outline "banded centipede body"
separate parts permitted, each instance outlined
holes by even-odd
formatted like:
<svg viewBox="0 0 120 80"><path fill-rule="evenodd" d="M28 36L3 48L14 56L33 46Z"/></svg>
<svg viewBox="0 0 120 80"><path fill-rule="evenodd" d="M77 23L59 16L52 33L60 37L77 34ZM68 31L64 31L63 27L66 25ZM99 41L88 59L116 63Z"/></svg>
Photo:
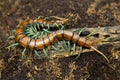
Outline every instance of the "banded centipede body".
<svg viewBox="0 0 120 80"><path fill-rule="evenodd" d="M100 41L101 40L96 40L92 41L85 37L82 37L75 33L71 31L65 30L61 30L55 31L51 33L46 37L39 38L35 38L35 39L30 37L25 34L25 29L31 27L29 26L25 26L27 25L35 23L42 24L42 27L45 27L47 25L51 25L51 26L55 23L58 25L62 25L66 23L67 21L68 20L58 21L53 22L42 19L31 19L23 21L20 25L16 30L15 34L15 38L16 42L18 42L21 46L26 47L32 50L36 49L37 50L42 49L51 45L54 44L54 43L59 41L62 40L70 41L77 44L77 45L86 47L91 48L93 49L105 57L105 59L109 62L105 55L103 55L104 54L94 48L93 45Z"/></svg>
<svg viewBox="0 0 120 80"><path fill-rule="evenodd" d="M26 26L27 25L32 23L33 22L44 23L53 24L50 22L42 21L42 19L38 19L32 20L34 19L29 19L29 20L22 22L18 28L17 29L15 35L15 40L20 43L23 47L29 47L31 49L35 49L33 48L37 49L41 49L51 45L52 44L60 40L64 40L62 39L72 41L74 43L78 44L80 46L91 47L94 43L95 45L96 41L89 41L87 38L81 37L78 35L70 31L66 30L59 30L52 33L46 37L39 39L33 39L25 35L24 30ZM62 23L58 22L60 23L56 23L59 24L64 24Z"/></svg>

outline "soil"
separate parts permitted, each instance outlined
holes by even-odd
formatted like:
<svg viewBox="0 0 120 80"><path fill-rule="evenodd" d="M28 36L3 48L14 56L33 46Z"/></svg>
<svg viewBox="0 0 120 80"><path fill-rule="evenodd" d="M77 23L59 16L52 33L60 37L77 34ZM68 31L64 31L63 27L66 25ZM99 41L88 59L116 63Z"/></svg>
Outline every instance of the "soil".
<svg viewBox="0 0 120 80"><path fill-rule="evenodd" d="M6 49L7 46L11 44L15 40L7 40L10 35L12 30L14 30L19 23L24 20L30 18L34 18L40 16L57 16L66 18L70 20L71 26L69 26L69 30L70 28L89 27L106 27L111 26L111 27L120 25L120 0L60 0L9 0L0 0L0 79L3 80L120 80L120 48L119 44L113 44L115 43L107 44L107 43L98 47L98 49L106 55L110 61L110 63L107 63L106 60L95 52L94 51L83 54L76 60L75 59L76 56L68 57L57 57L53 59L44 59L42 60L35 58L31 51L27 51L26 55L24 59L21 59L21 55L23 48L20 46L14 47L10 49Z"/></svg>

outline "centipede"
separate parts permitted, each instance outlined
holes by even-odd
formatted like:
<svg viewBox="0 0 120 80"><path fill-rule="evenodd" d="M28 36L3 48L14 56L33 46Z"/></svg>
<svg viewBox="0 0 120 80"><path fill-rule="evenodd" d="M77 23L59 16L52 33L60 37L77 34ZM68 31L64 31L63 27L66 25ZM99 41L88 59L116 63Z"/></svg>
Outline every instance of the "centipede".
<svg viewBox="0 0 120 80"><path fill-rule="evenodd" d="M32 18L25 20L18 25L16 31L15 29L15 34L14 36L10 36L10 37L15 39L16 42L7 47L8 48L13 47L19 45L23 46L24 48L24 50L22 52L22 57L24 56L26 49L30 49L30 50L34 51L37 56L40 57L40 56L37 50L43 50L44 53L47 58L48 54L47 54L45 49L50 46L51 46L55 49L53 50L58 50L58 48L54 48L56 47L52 45L56 43L57 41L58 43L62 47L63 51L67 51L70 52L70 42L74 43L75 46L77 44L79 46L81 51L81 47L85 47L90 48L94 50L104 57L107 61L109 64L109 61L107 57L101 52L92 45L99 43L97 42L101 42L101 40L97 39L99 40L90 40L90 39L86 37L80 36L81 35L74 32L67 30L63 30L64 26L68 23L68 19L64 18L57 17L55 16L51 16L52 19L55 19L56 20L51 20L51 19L42 17L43 18L38 17L40 18ZM50 27L54 28L56 27L60 29L56 31L49 31L49 28L52 28ZM67 47L63 47L59 41L63 41ZM68 41L68 45L67 46L65 41ZM75 52L75 48L77 47L74 47L73 51ZM79 53L77 57L79 57L80 53ZM79 32L80 33L82 30ZM68 48L66 49L63 48ZM42 30L44 31L41 31Z"/></svg>
<svg viewBox="0 0 120 80"><path fill-rule="evenodd" d="M27 47L31 49L42 49L48 46L49 46L54 43L60 40L64 40L71 41L74 43L78 44L80 46L90 47L98 41L89 41L87 38L81 37L78 35L70 31L66 30L61 30L55 31L52 33L47 36L49 37L45 37L40 39L33 39L30 37L26 36L25 32L24 31L25 27L26 29L26 25L33 23L42 23L51 25L55 23L41 19L28 19L30 20L23 21L20 25L16 30L15 35L15 40L20 43L23 47ZM57 21L56 23L59 25L63 24L64 22Z"/></svg>
<svg viewBox="0 0 120 80"><path fill-rule="evenodd" d="M16 28L15 37L15 41L19 43L22 46L26 48L28 48L32 50L37 49L35 50L39 50L47 47L57 42L62 40L71 41L72 43L76 43L79 46L81 46L94 49L96 51L99 53L109 62L109 61L105 55L101 52L92 46L95 44L99 42L100 42L100 40L96 40L92 41L85 37L82 37L76 33L73 32L68 30L58 30L51 33L46 37L38 38L32 38L29 36L25 34L25 29L29 28L31 26L25 26L28 25L35 23L42 24L43 29L45 27L47 26L45 25L48 25L52 27L54 25L52 24L62 25L68 22L67 21L67 20L64 19L63 21L57 20L59 21L50 21L43 19L39 18L41 19L36 18L38 19L29 19L22 22L21 23L17 29Z"/></svg>

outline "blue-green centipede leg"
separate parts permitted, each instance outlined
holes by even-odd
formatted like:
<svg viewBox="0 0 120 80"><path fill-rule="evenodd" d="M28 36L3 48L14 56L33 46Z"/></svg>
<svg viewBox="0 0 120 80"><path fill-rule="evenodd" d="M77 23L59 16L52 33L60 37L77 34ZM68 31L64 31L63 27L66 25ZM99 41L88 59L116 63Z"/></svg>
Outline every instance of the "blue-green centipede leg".
<svg viewBox="0 0 120 80"><path fill-rule="evenodd" d="M80 56L82 52L82 47L80 47L80 51L75 59L78 59Z"/></svg>
<svg viewBox="0 0 120 80"><path fill-rule="evenodd" d="M25 52L27 48L24 48L22 52L22 60L24 58Z"/></svg>
<svg viewBox="0 0 120 80"><path fill-rule="evenodd" d="M70 54L73 55L76 51L76 44L74 42L73 47L73 53Z"/></svg>
<svg viewBox="0 0 120 80"><path fill-rule="evenodd" d="M56 23L54 23L53 26L55 26L59 29L60 29L59 25Z"/></svg>
<svg viewBox="0 0 120 80"><path fill-rule="evenodd" d="M48 55L45 49L43 47L43 51L46 57L48 58Z"/></svg>
<svg viewBox="0 0 120 80"><path fill-rule="evenodd" d="M58 43L64 52L65 51L66 51L62 44L58 41Z"/></svg>
<svg viewBox="0 0 120 80"><path fill-rule="evenodd" d="M41 23L40 25L43 29L44 28L44 24Z"/></svg>
<svg viewBox="0 0 120 80"><path fill-rule="evenodd" d="M44 20L49 20L50 18L49 17L45 17Z"/></svg>
<svg viewBox="0 0 120 80"><path fill-rule="evenodd" d="M42 38L44 34L44 31L42 31L40 37Z"/></svg>
<svg viewBox="0 0 120 80"><path fill-rule="evenodd" d="M38 52L37 50L34 50L36 57L37 55L40 60L41 58L41 57Z"/></svg>
<svg viewBox="0 0 120 80"><path fill-rule="evenodd" d="M38 16L38 19L43 18L45 17L43 16Z"/></svg>
<svg viewBox="0 0 120 80"><path fill-rule="evenodd" d="M20 43L16 43L12 44L9 46L5 48L10 49L12 47L18 46L19 44Z"/></svg>
<svg viewBox="0 0 120 80"><path fill-rule="evenodd" d="M37 27L40 31L40 24L37 24Z"/></svg>
<svg viewBox="0 0 120 80"><path fill-rule="evenodd" d="M36 27L37 25L36 24L33 26L35 31L37 32L37 28Z"/></svg>
<svg viewBox="0 0 120 80"><path fill-rule="evenodd" d="M70 55L71 53L69 52L71 52L70 48L71 49L70 41L67 41L67 50Z"/></svg>
<svg viewBox="0 0 120 80"><path fill-rule="evenodd" d="M14 36L10 36L9 35L8 40L13 39L16 37Z"/></svg>
<svg viewBox="0 0 120 80"><path fill-rule="evenodd" d="M80 35L84 30L86 28L82 28L79 32L78 34Z"/></svg>
<svg viewBox="0 0 120 80"><path fill-rule="evenodd" d="M61 24L61 30L65 29L64 28L63 24L62 26Z"/></svg>
<svg viewBox="0 0 120 80"><path fill-rule="evenodd" d="M42 30L46 31L44 32L51 33L49 30L45 29Z"/></svg>
<svg viewBox="0 0 120 80"><path fill-rule="evenodd" d="M12 30L12 33L15 33L16 31L17 30Z"/></svg>
<svg viewBox="0 0 120 80"><path fill-rule="evenodd" d="M69 45L65 43L67 42L64 40L63 41L65 45L64 50L65 48L65 52L66 50L69 54L70 52L70 45L68 46ZM69 43L70 44L69 42L66 43Z"/></svg>
<svg viewBox="0 0 120 80"><path fill-rule="evenodd" d="M32 30L35 34L36 30L34 29L34 25L32 26L31 27Z"/></svg>
<svg viewBox="0 0 120 80"><path fill-rule="evenodd" d="M47 24L48 29L51 27L49 26L51 25Z"/></svg>
<svg viewBox="0 0 120 80"><path fill-rule="evenodd" d="M52 48L57 51L59 51L58 47L57 49L53 44L52 47Z"/></svg>
<svg viewBox="0 0 120 80"><path fill-rule="evenodd" d="M85 37L87 38L96 34L99 29L99 26L96 30L95 28L94 31L93 31L89 34Z"/></svg>

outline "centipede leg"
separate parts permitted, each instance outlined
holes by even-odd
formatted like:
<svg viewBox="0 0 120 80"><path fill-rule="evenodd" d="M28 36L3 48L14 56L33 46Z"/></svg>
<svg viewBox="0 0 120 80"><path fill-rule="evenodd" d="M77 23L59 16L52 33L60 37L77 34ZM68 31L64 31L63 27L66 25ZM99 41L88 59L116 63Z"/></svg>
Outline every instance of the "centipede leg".
<svg viewBox="0 0 120 80"><path fill-rule="evenodd" d="M55 26L59 29L60 29L59 25L56 23L54 23L53 26Z"/></svg>
<svg viewBox="0 0 120 80"><path fill-rule="evenodd" d="M37 24L37 27L40 31L40 24Z"/></svg>
<svg viewBox="0 0 120 80"><path fill-rule="evenodd" d="M45 49L43 47L43 51L46 57L48 58L48 55Z"/></svg>
<svg viewBox="0 0 120 80"><path fill-rule="evenodd" d="M76 44L74 42L73 47L73 52L71 52L71 55L75 53L76 49Z"/></svg>
<svg viewBox="0 0 120 80"><path fill-rule="evenodd" d="M70 41L67 41L67 52L68 50L69 54L72 54L69 52L71 52L70 48L71 49Z"/></svg>
<svg viewBox="0 0 120 80"><path fill-rule="evenodd" d="M9 35L8 40L13 39L16 37L14 36L10 36Z"/></svg>
<svg viewBox="0 0 120 80"><path fill-rule="evenodd" d="M37 55L40 60L41 58L41 57L37 51L38 50L34 50L34 51L36 55L36 57Z"/></svg>
<svg viewBox="0 0 120 80"><path fill-rule="evenodd" d="M35 32L36 31L37 33L37 29L36 26L38 25L34 24L33 27Z"/></svg>
<svg viewBox="0 0 120 80"><path fill-rule="evenodd" d="M36 25L32 25L31 28L34 33L37 32L37 31L34 26Z"/></svg>
<svg viewBox="0 0 120 80"><path fill-rule="evenodd" d="M99 27L86 36L87 38L96 34L99 29Z"/></svg>
<svg viewBox="0 0 120 80"><path fill-rule="evenodd" d="M40 37L43 37L44 33L44 31L42 31Z"/></svg>
<svg viewBox="0 0 120 80"><path fill-rule="evenodd" d="M69 54L70 52L70 45L67 44L68 42L69 44L69 40L66 44L66 42L64 39L63 42L65 45L64 50L65 48L65 52L66 50Z"/></svg>
<svg viewBox="0 0 120 80"><path fill-rule="evenodd" d="M78 59L80 56L82 51L82 47L80 47L80 51L75 59Z"/></svg>
<svg viewBox="0 0 120 80"><path fill-rule="evenodd" d="M45 17L43 16L38 16L38 19L43 18Z"/></svg>
<svg viewBox="0 0 120 80"><path fill-rule="evenodd" d="M64 28L64 27L61 23L60 27L61 25L61 30L65 29Z"/></svg>
<svg viewBox="0 0 120 80"><path fill-rule="evenodd" d="M67 51L65 49L59 41L58 42L58 43L62 49L63 51Z"/></svg>
<svg viewBox="0 0 120 80"><path fill-rule="evenodd" d="M46 20L51 19L49 17L45 17L44 20Z"/></svg>
<svg viewBox="0 0 120 80"><path fill-rule="evenodd" d="M24 48L22 52L22 59L23 59L25 54L26 48Z"/></svg>
<svg viewBox="0 0 120 80"><path fill-rule="evenodd" d="M50 27L50 25L48 23L47 26L48 30Z"/></svg>
<svg viewBox="0 0 120 80"><path fill-rule="evenodd" d="M42 30L45 31L47 33L51 33L49 30L45 29Z"/></svg>
<svg viewBox="0 0 120 80"><path fill-rule="evenodd" d="M18 46L19 44L20 43L16 43L12 44L5 48L10 49L12 47Z"/></svg>
<svg viewBox="0 0 120 80"><path fill-rule="evenodd" d="M53 44L52 47L52 48L57 51L59 51L58 47L57 49Z"/></svg>

